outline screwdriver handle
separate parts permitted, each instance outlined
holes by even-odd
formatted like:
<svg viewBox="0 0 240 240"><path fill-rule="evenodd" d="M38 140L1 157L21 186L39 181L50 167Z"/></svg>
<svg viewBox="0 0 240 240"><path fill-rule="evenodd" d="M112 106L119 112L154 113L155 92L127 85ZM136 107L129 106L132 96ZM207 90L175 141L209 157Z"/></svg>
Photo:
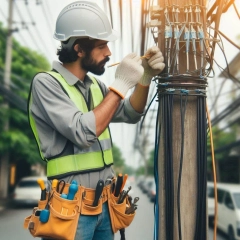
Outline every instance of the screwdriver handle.
<svg viewBox="0 0 240 240"><path fill-rule="evenodd" d="M123 181L123 177L121 173L119 173L117 179L116 185L114 193L114 196L117 197L119 196Z"/></svg>
<svg viewBox="0 0 240 240"><path fill-rule="evenodd" d="M126 183L128 176L128 174L124 174L123 181L120 191L120 193L123 189Z"/></svg>
<svg viewBox="0 0 240 240"><path fill-rule="evenodd" d="M46 189L43 179L39 178L37 181L41 189L42 190Z"/></svg>
<svg viewBox="0 0 240 240"><path fill-rule="evenodd" d="M44 182L44 180L40 178L37 180L37 181L41 189L41 196L40 200L46 200L46 188Z"/></svg>
<svg viewBox="0 0 240 240"><path fill-rule="evenodd" d="M52 184L52 188L56 188L58 183L58 180L57 179L53 179Z"/></svg>

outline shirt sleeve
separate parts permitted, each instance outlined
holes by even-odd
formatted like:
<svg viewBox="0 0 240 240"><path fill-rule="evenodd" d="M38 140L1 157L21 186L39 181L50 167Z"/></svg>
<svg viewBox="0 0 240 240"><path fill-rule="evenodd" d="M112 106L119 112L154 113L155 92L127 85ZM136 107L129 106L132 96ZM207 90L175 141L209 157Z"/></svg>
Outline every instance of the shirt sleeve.
<svg viewBox="0 0 240 240"><path fill-rule="evenodd" d="M121 122L129 123L133 124L138 122L144 114L145 113L138 113L132 106L130 102L130 97L129 97L122 100L118 108L111 121L116 123ZM98 81L103 92L104 96L109 92L109 90L104 83L98 80Z"/></svg>
<svg viewBox="0 0 240 240"><path fill-rule="evenodd" d="M46 125L50 126L53 130L58 132L73 143L80 148L84 148L88 147L96 141L96 129L95 116L92 111L84 113L79 110L68 96L63 90L59 82L47 74L41 73L34 77L32 88L32 103L31 110L34 116L42 120Z"/></svg>

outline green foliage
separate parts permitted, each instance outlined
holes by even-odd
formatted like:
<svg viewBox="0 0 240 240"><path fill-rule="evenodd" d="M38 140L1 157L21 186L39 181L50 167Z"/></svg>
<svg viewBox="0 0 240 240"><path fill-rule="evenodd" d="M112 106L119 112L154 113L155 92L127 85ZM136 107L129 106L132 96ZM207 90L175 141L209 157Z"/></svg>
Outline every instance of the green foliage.
<svg viewBox="0 0 240 240"><path fill-rule="evenodd" d="M0 157L6 151L8 151L10 155L10 161L14 163L23 159L30 163L39 162L43 162L40 157L38 152L37 145L34 139L28 122L27 109L26 109L29 90L32 79L37 72L42 71L46 71L50 69L50 65L45 57L34 51L26 47L22 46L13 38L12 47L11 81L9 92L5 89L3 95L0 95L0 129L1 133L0 142ZM0 22L0 49L1 47L0 56L0 83L3 87L3 77L5 61L7 32ZM3 105L4 101L8 99L9 101L9 106ZM7 126L8 131L5 130Z"/></svg>
<svg viewBox="0 0 240 240"><path fill-rule="evenodd" d="M149 154L149 158L148 158L146 166L141 166L136 170L136 174L137 176L144 175L146 171L145 172L145 167L147 167L147 172L149 176L153 176L154 174L154 157L155 149L154 150L153 148Z"/></svg>
<svg viewBox="0 0 240 240"><path fill-rule="evenodd" d="M120 149L114 144L113 145L113 149L112 147L113 155L114 163L113 167L115 171L118 175L118 173L123 173L124 169L124 160L121 153Z"/></svg>
<svg viewBox="0 0 240 240"><path fill-rule="evenodd" d="M212 133L213 139L214 150L219 150L225 146L232 143L236 140L236 131L234 131L235 127L233 126L230 131L226 132L221 130L217 127L213 127L212 129ZM215 154L215 158L219 161L220 161L228 157L230 149L226 149L225 151L219 151ZM210 133L209 135L207 144L208 152L211 152ZM210 157L209 155L208 160L211 160L211 156Z"/></svg>
<svg viewBox="0 0 240 240"><path fill-rule="evenodd" d="M143 166L142 166L138 167L138 169L136 171L136 176L140 176L145 174L145 167Z"/></svg>
<svg viewBox="0 0 240 240"><path fill-rule="evenodd" d="M130 176L135 175L136 171L133 167L126 165L124 165L123 173L128 174Z"/></svg>

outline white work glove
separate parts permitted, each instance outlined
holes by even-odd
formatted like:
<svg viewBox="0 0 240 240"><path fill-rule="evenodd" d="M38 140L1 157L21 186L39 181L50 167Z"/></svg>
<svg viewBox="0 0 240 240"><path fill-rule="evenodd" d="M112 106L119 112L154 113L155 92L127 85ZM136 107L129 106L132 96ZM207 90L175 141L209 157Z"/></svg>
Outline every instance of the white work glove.
<svg viewBox="0 0 240 240"><path fill-rule="evenodd" d="M124 58L118 66L115 73L115 80L109 87L109 89L115 92L123 98L125 97L129 89L135 86L139 81L143 74L144 70L142 66L142 62L141 58L134 53L130 53Z"/></svg>
<svg viewBox="0 0 240 240"><path fill-rule="evenodd" d="M163 61L164 61L164 59L160 50L157 46L152 46L154 47L149 48L144 55L145 56L150 56L142 60L142 65L144 68L144 73L142 77L138 83L144 86L149 86L152 78L160 73L164 69L165 65Z"/></svg>

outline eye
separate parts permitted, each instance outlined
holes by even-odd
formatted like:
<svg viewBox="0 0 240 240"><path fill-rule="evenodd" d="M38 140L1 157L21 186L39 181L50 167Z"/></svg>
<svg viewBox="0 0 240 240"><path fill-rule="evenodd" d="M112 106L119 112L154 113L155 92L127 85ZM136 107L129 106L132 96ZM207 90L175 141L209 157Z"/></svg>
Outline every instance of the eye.
<svg viewBox="0 0 240 240"><path fill-rule="evenodd" d="M104 45L100 45L99 48L100 49L104 49L106 47L105 43Z"/></svg>

